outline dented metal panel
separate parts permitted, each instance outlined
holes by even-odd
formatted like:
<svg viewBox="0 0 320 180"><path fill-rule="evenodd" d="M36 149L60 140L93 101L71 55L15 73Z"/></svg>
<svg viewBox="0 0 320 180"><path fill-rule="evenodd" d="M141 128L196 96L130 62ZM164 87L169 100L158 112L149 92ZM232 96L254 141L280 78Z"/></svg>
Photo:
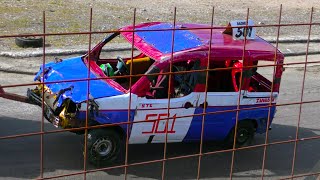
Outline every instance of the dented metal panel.
<svg viewBox="0 0 320 180"><path fill-rule="evenodd" d="M60 80L64 81L68 80L87 79L88 68L84 63L81 57L76 57L74 58L66 59L61 62L56 63L54 62L47 63L45 66L45 72L43 77L42 74L42 67L40 67L40 71L36 74L35 79L36 81L40 78L46 82L48 87L54 94L59 95L57 102L60 107L64 99L70 99L76 103L84 102L87 98L87 87L88 83L87 80L76 81L72 82L56 82ZM124 94L117 90L110 85L106 82L100 79L96 80L90 80L90 95L93 98L98 98L119 95ZM98 77L94 73L90 72L90 78L94 79ZM49 83L53 81L55 83Z"/></svg>

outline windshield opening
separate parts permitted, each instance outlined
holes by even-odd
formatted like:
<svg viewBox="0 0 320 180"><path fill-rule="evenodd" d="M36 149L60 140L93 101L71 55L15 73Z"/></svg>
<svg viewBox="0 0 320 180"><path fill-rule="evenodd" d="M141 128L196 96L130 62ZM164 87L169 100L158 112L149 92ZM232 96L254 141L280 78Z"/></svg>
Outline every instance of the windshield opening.
<svg viewBox="0 0 320 180"><path fill-rule="evenodd" d="M90 53L90 60L95 63L95 67L90 68L99 76L102 77L111 77L105 80L109 83L117 84L127 90L130 88L130 77L126 77L129 75L142 75L146 73L149 68L155 61L143 53L136 49L131 50L131 46L119 33L115 33L108 36L102 41L94 47ZM135 76L131 78L131 86L142 77L140 76Z"/></svg>

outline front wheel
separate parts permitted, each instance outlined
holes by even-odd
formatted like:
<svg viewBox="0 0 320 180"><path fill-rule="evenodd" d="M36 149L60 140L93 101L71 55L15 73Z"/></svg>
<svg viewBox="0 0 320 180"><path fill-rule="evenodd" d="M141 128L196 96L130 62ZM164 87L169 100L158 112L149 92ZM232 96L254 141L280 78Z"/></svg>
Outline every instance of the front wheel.
<svg viewBox="0 0 320 180"><path fill-rule="evenodd" d="M120 134L112 129L94 129L88 132L88 160L93 164L98 166L101 164L111 163L115 163L121 160L122 158L122 154L124 149L124 145L123 141L120 136Z"/></svg>

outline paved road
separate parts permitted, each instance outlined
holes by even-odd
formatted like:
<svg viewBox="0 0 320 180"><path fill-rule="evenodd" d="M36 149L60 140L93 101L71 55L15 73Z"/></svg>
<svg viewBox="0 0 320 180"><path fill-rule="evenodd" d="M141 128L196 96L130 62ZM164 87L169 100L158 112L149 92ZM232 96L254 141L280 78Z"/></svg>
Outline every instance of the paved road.
<svg viewBox="0 0 320 180"><path fill-rule="evenodd" d="M30 179L39 177L40 147L40 136L35 136L4 140L0 140L0 179ZM82 137L68 132L61 133L44 135L44 176L46 177L82 171L83 167L83 160L81 147ZM18 134L40 131L41 113L40 108L31 105L0 99L0 137ZM265 179L276 179L290 175L294 143L275 145L267 147ZM235 179L260 179L263 155L263 148L247 149L235 153L235 162L233 175ZM270 142L293 139L295 135L299 109L299 105L279 106L269 138ZM299 141L298 145L295 174L320 171L320 140ZM203 157L201 164L201 179L225 179L229 178L231 158L231 152L215 154ZM300 98L303 68L295 66L286 68L282 81L279 103L299 102ZM320 135L320 126L319 122L320 112L320 103L303 104L299 134L299 138ZM198 158L194 157L185 159L168 161L166 165L166 179L196 179ZM163 158L163 144L154 145L129 145L129 163ZM320 66L307 67L304 100L320 100ZM128 179L157 179L161 178L162 163L153 163L153 164L128 167ZM199 143L189 144L168 144L167 156L171 157L197 153L199 149ZM31 82L34 76L0 72L0 84L5 85ZM88 179L124 179L124 168L87 174ZM220 145L209 143L204 146L204 152L221 150ZM10 92L24 94L27 87L9 88ZM256 135L255 144L264 144L264 135ZM51 124L45 122L45 130L54 130ZM287 59L291 61L304 60L304 57L294 57L297 59ZM83 175L65 178L68 179L78 179L84 176ZM95 168L89 165L89 169ZM320 56L315 56L314 59Z"/></svg>

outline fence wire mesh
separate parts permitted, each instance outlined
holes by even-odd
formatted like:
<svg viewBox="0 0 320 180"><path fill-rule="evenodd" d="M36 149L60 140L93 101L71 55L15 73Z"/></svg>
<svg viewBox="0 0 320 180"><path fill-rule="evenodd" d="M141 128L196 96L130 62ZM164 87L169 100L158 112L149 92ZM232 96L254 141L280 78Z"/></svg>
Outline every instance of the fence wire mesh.
<svg viewBox="0 0 320 180"><path fill-rule="evenodd" d="M219 65L214 61L233 62L232 59L227 59L228 50L222 55L216 53L219 49L213 45L218 45L216 32L225 30L228 26L214 26L214 19L215 12L213 7L210 25L198 27L181 27L177 20L175 7L173 15L172 28L152 29L143 29L136 25L136 9L134 9L130 28L105 31L92 31L93 10L91 8L86 32L46 33L46 13L43 11L43 34L23 34L1 35L0 39L6 38L34 36L43 38L43 45L47 43L47 37L56 36L63 36L84 35L88 37L88 53L82 58L87 67L86 78L62 80L51 80L46 83L46 78L42 78L40 82L15 84L1 84L1 97L17 101L28 102L27 97L5 92L9 89L17 87L38 86L42 97L48 96L46 86L68 83L85 82L86 86L85 100L81 108L85 110L85 122L77 127L67 126L63 128L46 130L44 125L47 111L45 98L41 98L42 116L40 130L34 132L1 136L0 141L11 140L18 138L39 136L40 152L40 171L38 179L53 179L65 177L70 177L88 179L92 173L117 169L123 170L122 179L128 179L129 168L137 166L161 163L160 179L168 179L166 174L171 171L170 161L181 160L191 158L197 158L195 165L189 165L196 172L195 179L201 179L203 171L215 167L205 167L209 164L203 164L204 158L226 153L231 156L230 165L226 168L229 172L229 179L233 179L237 165L237 152L262 148L263 152L259 160L261 169L255 179L272 178L266 168L268 149L283 144L293 144L293 147L287 146L289 151L293 151L291 158L290 174L280 177L280 179L291 179L320 175L320 168L316 172L304 173L296 172L297 148L301 142L318 140L320 136L316 135L305 137L300 137L299 132L301 124L303 105L317 106L320 101L319 96L305 101L305 85L308 64L320 63L320 60L308 62L310 37L312 33L312 26L320 26L320 23L313 23L313 8L311 9L308 23L285 24L281 22L282 16L282 5L279 11L278 24L262 24L249 26L250 12L248 8L244 26L236 26L245 29L250 27L259 29L271 27L277 28L277 36L272 59L269 64L252 63L256 60L249 54L255 49L249 45L251 40L244 36L243 43L240 58L236 61L241 63L241 66ZM46 153L45 144L51 142L47 142L45 136L69 131L82 133L83 139L83 155L82 170L70 173L49 176L45 175L46 166L45 159ZM126 74L117 74L113 76L100 76L92 77L92 73L97 74L97 67L94 63L99 62L98 55L93 53L92 36L99 34L114 34L124 34L131 44L130 57L123 59L127 66ZM89 85L99 80L111 82L117 80L119 84L122 80L126 82L122 97L130 102L125 102L121 99L115 99L114 103L123 104L123 109L126 113L122 120L110 123L92 123L95 102L90 93L94 87ZM99 130L120 132L120 128L124 129L123 135L124 157L120 163L94 166L89 166L88 157L92 150L87 148L90 143L88 138L92 138L90 132ZM170 32L171 42L164 42L172 47L163 59L158 60L158 68L162 68L161 63L167 61L168 70L151 71L154 66L151 65L146 73L134 71L138 66L134 65L134 60L150 56L149 52L141 52L144 56L136 56L134 51L142 47L135 45L142 40L137 38L137 33L140 37L144 32ZM152 123L148 144L155 138L155 134L161 132L163 146L156 146L162 148L162 156L157 159L130 161L130 138L134 132L133 125ZM287 62L280 57L278 47L281 27L288 27L293 28L299 26L308 26L308 36L306 46L304 62ZM179 62L184 63L175 59L181 54L190 52L190 57L180 56L184 58L190 58L191 62L198 63L191 60L197 58L197 50L177 52L175 45L180 45L176 36L179 31L189 31L203 33L207 33L209 37L206 43L207 50L202 50L206 58L202 59L201 68L177 69ZM171 137L174 125L178 126L187 119L199 119L198 130L194 132L198 134L198 151L191 153L178 153L168 154L169 142L178 142ZM242 146L238 146L239 137L244 133L238 133L238 128L243 128L241 112L256 112L262 109L267 110L266 127L263 132L264 142ZM209 123L215 115L228 116L228 112L233 114L234 129L229 130L237 133L231 133L231 145L226 148L204 148L210 146L205 144ZM283 66L302 65L303 69L301 90L300 97L296 97L293 101L281 103L274 101L274 94L283 93L279 88L280 80ZM269 140L270 134L269 130L274 114L274 108L293 107L297 107L297 123L295 127L295 136L289 139ZM234 82L238 89L228 93L234 95L235 107L210 110L214 106L210 100L214 94L223 95L219 90L211 90L216 79L209 78L214 74L237 71L238 82ZM173 110L179 108L173 104L180 98L186 98L190 94L177 94L178 89L173 85L177 77L183 77L187 74L203 74L202 79L196 79L195 84L202 82L200 88L193 87L191 93L202 94L202 103L196 104L188 102L181 107L183 114L172 116ZM142 78L155 79L166 76L168 88L155 87L152 92L161 91L167 96L157 101L166 103L161 109L162 114L152 112L152 106L157 104L156 97L153 93L145 99L146 95L137 95L133 92L142 87L133 86ZM267 84L269 90L259 90L250 83L253 75L248 74L248 70L259 69L268 68L272 70L271 76L272 80ZM142 110L137 105L137 97L145 98L143 102L150 99L149 103L143 104L150 107L144 110L151 112L144 119L137 115L137 111ZM257 91L254 101L258 101L263 94L263 104L249 106L242 103L244 97ZM42 67L44 72L40 75L45 76L46 63L48 63L46 52L46 46L43 46ZM198 109L198 111L190 114L187 109ZM262 86L264 79L260 77L260 82L258 86ZM227 77L223 76L221 81L228 81ZM103 105L98 103L97 108L103 108ZM262 93L268 91L269 98ZM121 146L118 144L109 144L109 146ZM158 42L165 37L157 37ZM161 122L163 130L158 129ZM258 53L265 53L263 48ZM158 117L155 119L148 119L148 117ZM151 59L158 55L152 54ZM155 85L151 81L149 86ZM240 48L236 47L229 46L228 48ZM132 147L135 151L138 147Z"/></svg>

